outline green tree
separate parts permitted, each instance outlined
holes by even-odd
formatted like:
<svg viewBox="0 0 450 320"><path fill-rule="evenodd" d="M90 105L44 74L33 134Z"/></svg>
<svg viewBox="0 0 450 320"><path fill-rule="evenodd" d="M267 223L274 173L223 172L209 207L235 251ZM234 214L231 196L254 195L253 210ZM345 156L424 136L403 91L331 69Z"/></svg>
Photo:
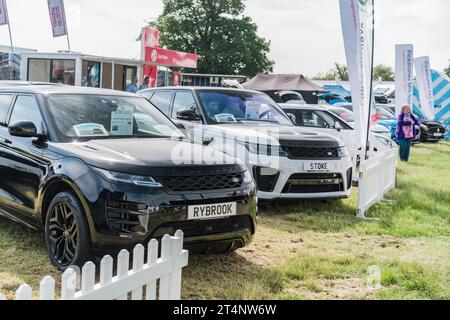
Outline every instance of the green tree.
<svg viewBox="0 0 450 320"><path fill-rule="evenodd" d="M381 64L374 67L374 72L373 77L374 75L374 80L378 80L381 76L382 81L393 81L394 79L394 72L392 68Z"/></svg>
<svg viewBox="0 0 450 320"><path fill-rule="evenodd" d="M257 35L257 26L250 17L244 16L245 0L163 0L164 8L163 13L154 21L149 23L149 26L155 27L161 31L160 45L170 49L190 52L194 52L199 55L199 62L197 72L201 73L224 74L241 74L249 76L253 76L259 73L272 72L274 63L267 55L270 51L270 42Z"/></svg>
<svg viewBox="0 0 450 320"><path fill-rule="evenodd" d="M316 80L335 80L337 79L343 81L348 81L349 79L348 69L347 66L339 64L340 63L335 63L335 67L329 70L325 73L319 73L311 79Z"/></svg>
<svg viewBox="0 0 450 320"><path fill-rule="evenodd" d="M450 78L450 64L445 70L444 68L444 73L446 73Z"/></svg>

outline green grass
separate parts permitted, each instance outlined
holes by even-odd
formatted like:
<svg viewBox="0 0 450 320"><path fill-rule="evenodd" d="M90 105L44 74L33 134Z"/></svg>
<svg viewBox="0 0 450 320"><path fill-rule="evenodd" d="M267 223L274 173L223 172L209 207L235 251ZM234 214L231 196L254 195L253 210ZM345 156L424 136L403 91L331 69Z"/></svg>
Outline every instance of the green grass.
<svg viewBox="0 0 450 320"><path fill-rule="evenodd" d="M351 199L340 201L320 201L280 202L264 206L261 210L261 218L256 238L252 245L231 255L213 256L191 256L189 263L183 274L183 298L188 299L421 299L450 299L450 143L442 143L438 145L424 144L414 147L411 162L400 166L398 174L398 188L387 195L386 201L371 208L367 215L380 219L376 221L364 221L356 218L356 189ZM16 288L24 281L36 288L42 276L49 274L60 276L50 265L46 256L44 241L41 235L4 219L0 219L0 292L11 296ZM368 269L373 266L381 271L380 288L368 288Z"/></svg>

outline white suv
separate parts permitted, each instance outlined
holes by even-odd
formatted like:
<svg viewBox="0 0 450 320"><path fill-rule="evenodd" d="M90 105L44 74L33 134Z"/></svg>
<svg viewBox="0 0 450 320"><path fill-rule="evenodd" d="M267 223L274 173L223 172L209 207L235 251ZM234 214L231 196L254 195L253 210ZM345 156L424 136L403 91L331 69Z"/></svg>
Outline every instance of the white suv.
<svg viewBox="0 0 450 320"><path fill-rule="evenodd" d="M244 161L252 173L258 188L258 198L266 200L283 198L290 199L313 198L345 198L350 196L352 177L352 161L346 146L342 141L328 135L297 127L293 123L277 104L265 94L259 92L237 89L182 87L167 87L146 90L139 92L169 117L184 128L185 133L195 142L211 146Z"/></svg>

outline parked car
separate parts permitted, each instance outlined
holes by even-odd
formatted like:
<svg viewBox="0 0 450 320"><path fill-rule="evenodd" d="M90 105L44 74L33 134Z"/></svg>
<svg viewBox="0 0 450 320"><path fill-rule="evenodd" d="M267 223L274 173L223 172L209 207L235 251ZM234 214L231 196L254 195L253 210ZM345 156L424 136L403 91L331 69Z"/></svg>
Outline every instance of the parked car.
<svg viewBox="0 0 450 320"><path fill-rule="evenodd" d="M306 104L306 103L303 97L300 93L293 91L284 91L277 93L281 100L285 103L302 104Z"/></svg>
<svg viewBox="0 0 450 320"><path fill-rule="evenodd" d="M99 89L59 86L29 86L0 88L0 214L44 232L50 261L61 270L73 264L80 265L97 255L131 248L138 243L144 243L180 229L184 231L186 246L202 252L224 252L233 251L249 243L255 232L257 207L255 184L244 163L217 151L190 142L169 119L143 97L128 93ZM193 164L191 154L204 154Z"/></svg>
<svg viewBox="0 0 450 320"><path fill-rule="evenodd" d="M152 102L162 111L185 128L185 132L197 143L205 143L236 157L244 159L257 184L259 199L268 200L283 198L297 199L302 198L342 198L351 196L352 162L345 144L340 140L317 132L296 127L278 105L264 93L252 91L214 88L184 87L170 87L144 90L139 93Z"/></svg>
<svg viewBox="0 0 450 320"><path fill-rule="evenodd" d="M356 171L359 160L365 156L365 146L361 145L359 138L355 134L354 128L347 122L343 120L329 109L339 109L331 107L326 109L324 107L315 105L307 105L301 106L290 104L281 104L282 109L287 113L295 116L295 124L300 127L308 128L323 133L328 134L342 140L347 146L354 161L354 171ZM369 137L369 143L370 147L369 156L381 151L394 147L395 143L386 137L370 132ZM340 109L350 113L349 120L353 120L351 112L345 109Z"/></svg>
<svg viewBox="0 0 450 320"><path fill-rule="evenodd" d="M420 119L421 122L426 126L427 126L428 130L421 129L420 137L420 141L425 143L428 142L437 142L445 140L445 139L447 132L446 128L440 122L433 120Z"/></svg>

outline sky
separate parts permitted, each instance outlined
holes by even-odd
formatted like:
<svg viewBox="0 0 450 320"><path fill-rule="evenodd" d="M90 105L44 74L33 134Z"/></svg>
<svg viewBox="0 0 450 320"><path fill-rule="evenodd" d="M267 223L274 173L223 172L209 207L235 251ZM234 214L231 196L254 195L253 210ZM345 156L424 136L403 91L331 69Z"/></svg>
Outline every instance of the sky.
<svg viewBox="0 0 450 320"><path fill-rule="evenodd" d="M259 25L259 34L271 41L270 58L275 61L274 73L300 73L310 76L331 69L335 62L346 63L340 21L338 0L247 0L246 13ZM66 11L72 50L88 54L125 58L138 58L140 54L140 44L135 41L146 20L156 18L162 11L162 0L65 0ZM395 65L395 44L410 43L414 44L416 56L430 55L432 68L441 70L449 65L450 53L450 0L375 0L376 20L376 31L375 64ZM36 49L40 51L51 52L68 49L66 37L56 38L52 37L46 0L7 0L14 46ZM8 26L0 26L0 44L9 45Z"/></svg>

